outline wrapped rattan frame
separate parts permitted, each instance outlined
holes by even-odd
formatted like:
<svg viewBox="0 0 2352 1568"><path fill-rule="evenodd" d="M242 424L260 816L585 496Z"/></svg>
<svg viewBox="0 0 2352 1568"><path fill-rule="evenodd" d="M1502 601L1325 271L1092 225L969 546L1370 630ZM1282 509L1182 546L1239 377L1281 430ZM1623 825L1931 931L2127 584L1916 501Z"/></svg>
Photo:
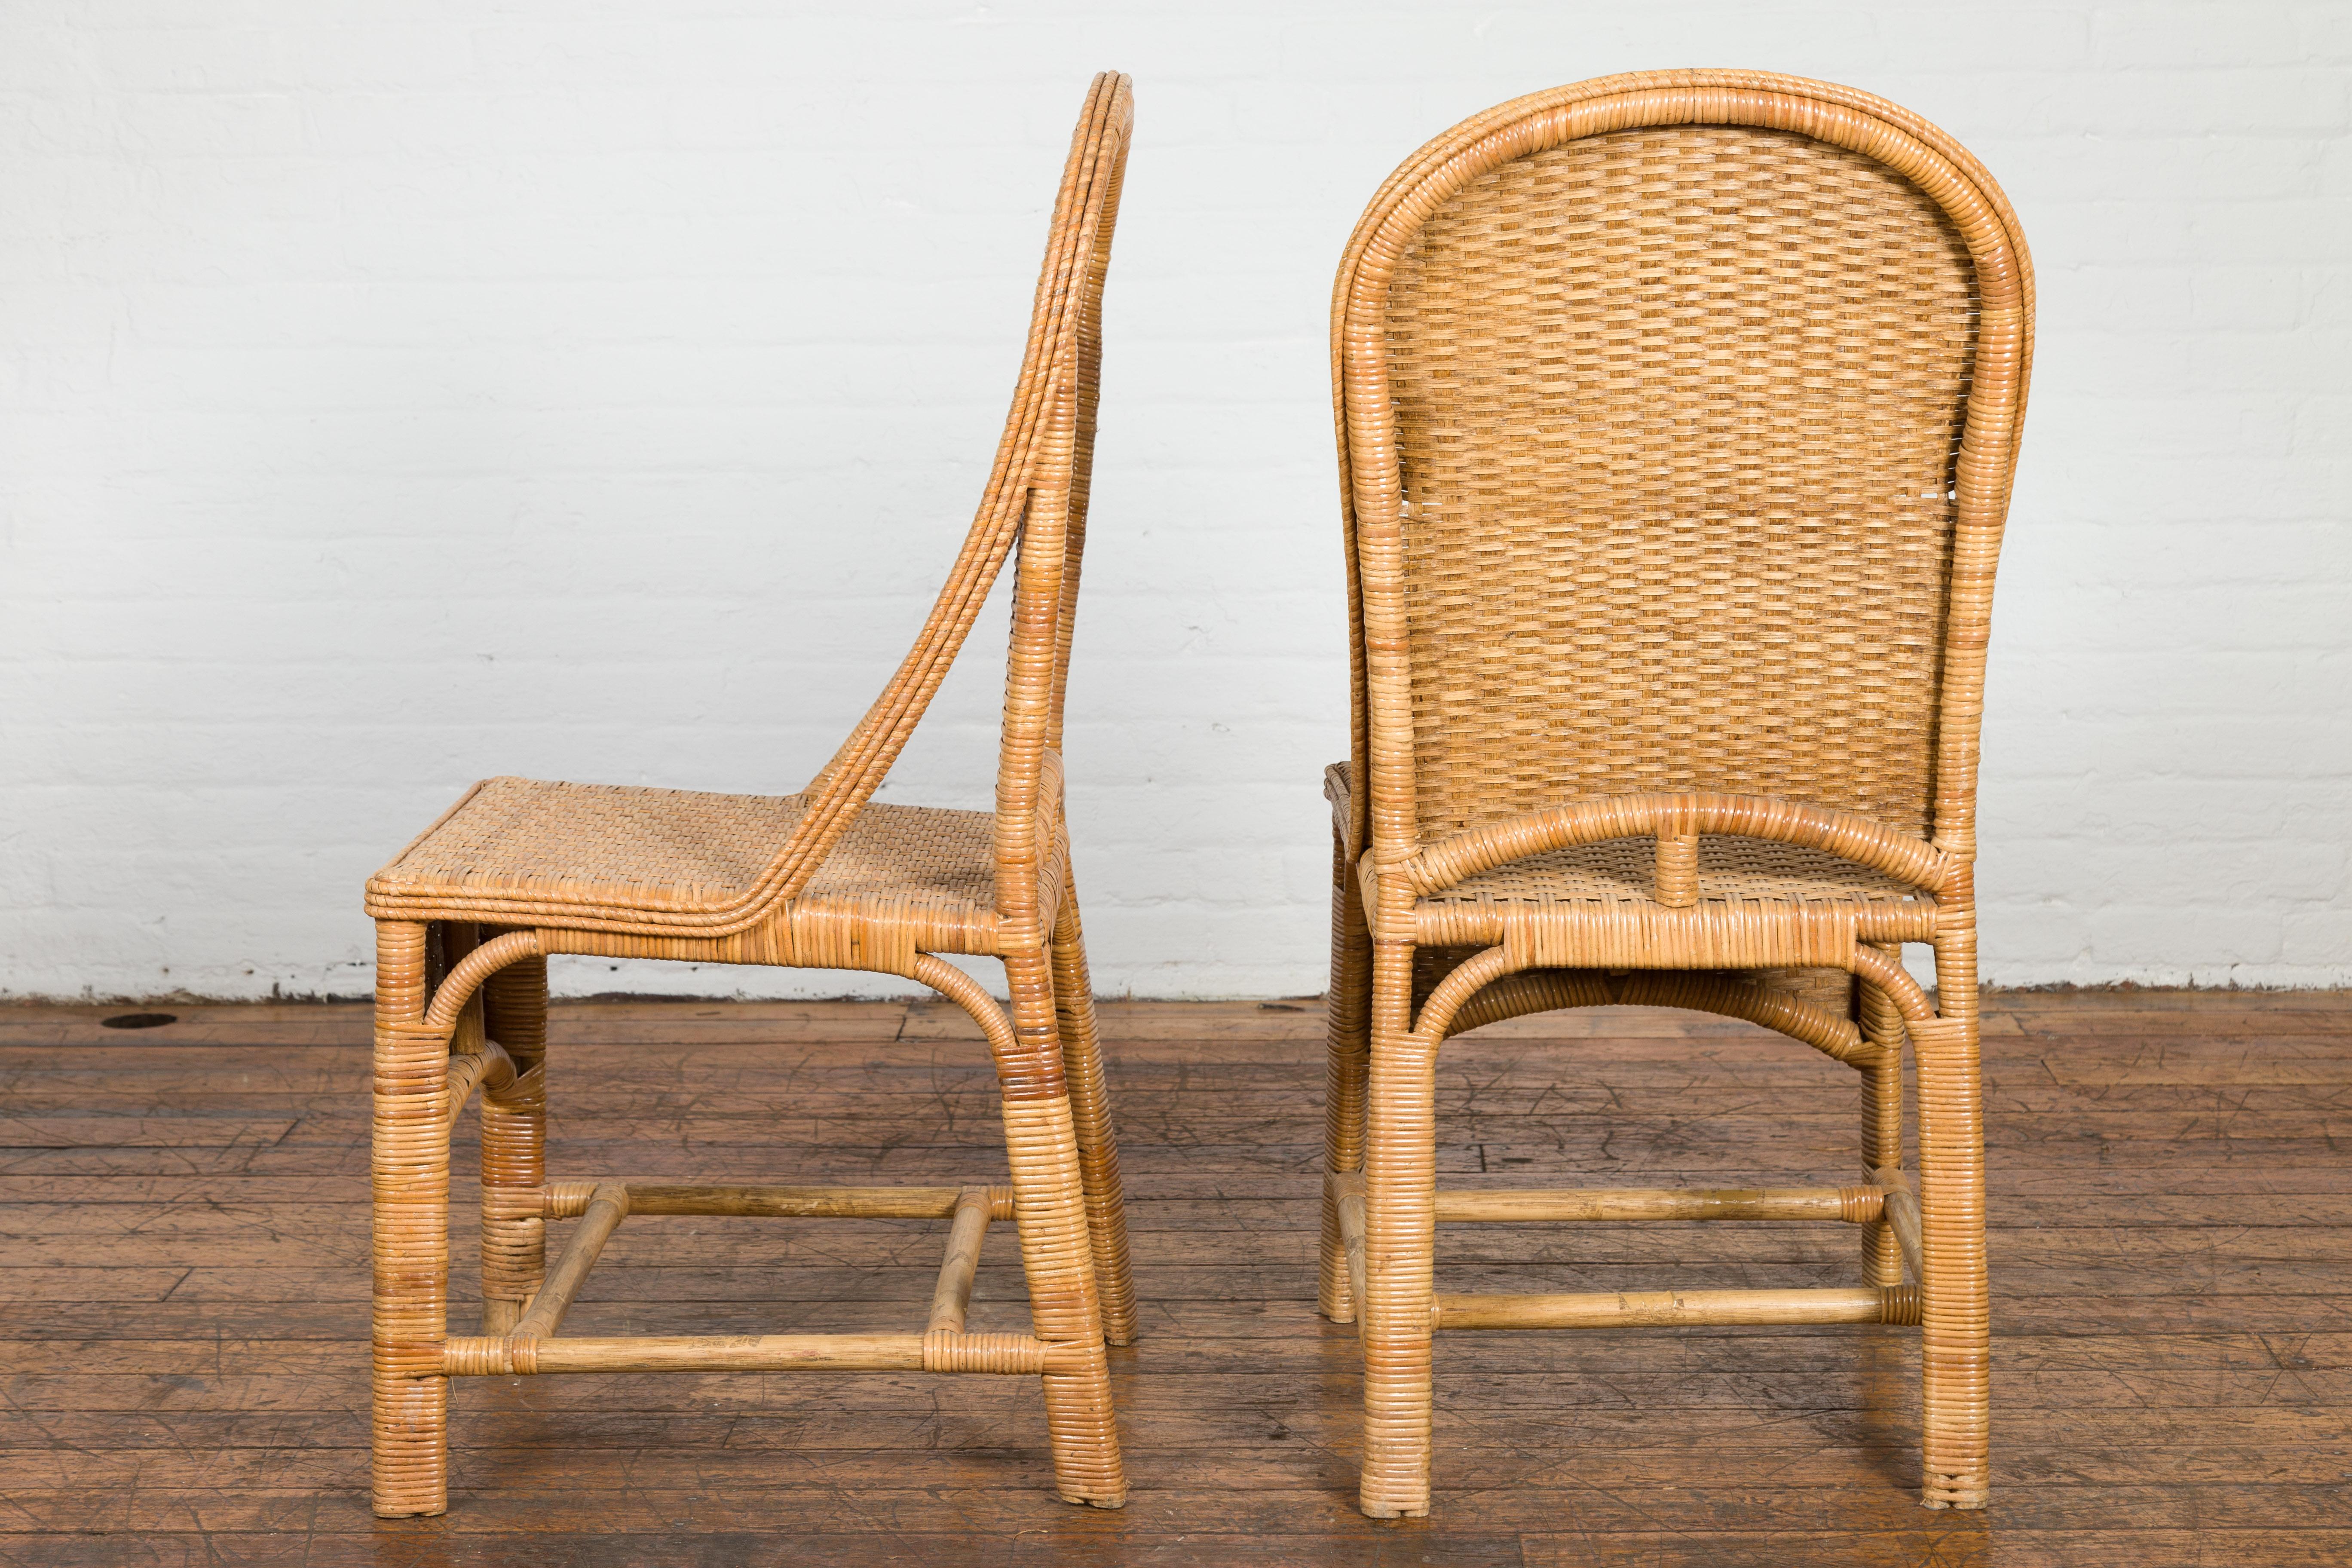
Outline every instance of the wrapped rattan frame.
<svg viewBox="0 0 2352 1568"><path fill-rule="evenodd" d="M385 1517L441 1513L447 1505L448 1377L562 1372L822 1368L1039 1376L1056 1490L1069 1501L1120 1507L1127 1489L1110 1398L1106 1344L1132 1339L1135 1321L1120 1184L1061 806L1059 748L1095 428L1102 294L1133 119L1129 79L1106 72L1092 82L1064 167L1015 396L980 510L930 616L898 672L805 796L806 806L753 889L722 900L624 901L593 876L551 876L544 887L509 894L380 876L367 889L377 951L373 1126L373 1506ZM1001 1089L1011 1189L972 1197L951 1240L929 1326L900 1334L563 1340L553 1335L612 1229L633 1210L630 1183L550 1182L546 1167L546 961L562 953L852 969L901 975L936 989L974 1017L985 1037ZM878 787L941 682L1007 560L1016 561L994 819L995 918L975 934L945 932L919 900L893 896L793 902ZM730 1184L641 1189L639 1213L944 1215L936 1194ZM450 1130L478 1090L482 1102L483 1333L453 1340L447 1331ZM965 1333L978 1226L990 1216L1016 1222L1034 1335ZM1003 1007L938 952L985 952L1003 960L1012 1005ZM546 1220L579 1216L564 1255L548 1268Z"/></svg>
<svg viewBox="0 0 2352 1568"><path fill-rule="evenodd" d="M1519 99L1469 120L1408 158L1375 195L1349 240L1334 289L1331 352L1350 624L1351 764L1334 773L1333 951L1321 1300L1327 1313L1362 1321L1366 1359L1363 1509L1381 1516L1429 1509L1430 1332L1443 1314L1431 1279L1434 1061L1449 1033L1517 1013L1617 1001L1705 1008L1776 1026L1853 1066L1862 1077L1862 1167L1885 1207L1864 1226L1864 1290L1885 1293L1877 1321L1924 1325L1924 1500L1933 1507L1980 1507L1986 1500L1987 1351L1973 883L1979 736L1991 594L2026 400L2034 304L2030 258L2007 199L1967 150L1916 115L1855 89L1766 73L1707 70L1612 76ZM1637 781L1429 837L1418 810L1404 484L1388 367L1390 283L1423 223L1488 171L1589 138L1671 127L1731 127L1825 143L1890 171L1929 201L1964 244L1974 291L1972 336L1950 482L1950 546L1940 605L1926 833L1817 800L1646 789ZM1437 983L1416 982L1416 947L1464 940L1423 903L1478 871L1545 851L1624 836L1656 838L1654 901L1628 918L1545 908L1510 916ZM1832 854L1899 879L1928 900L1893 928L1820 906L1791 905L1787 913L1695 904L1693 845L1711 832L1763 837ZM1833 1019L1760 990L1739 969L1829 965L1856 976L1851 1019ZM1902 1047L1907 1038L1918 1062L1921 1188L1916 1208L1901 1171ZM1612 1314L1566 1301L1482 1310L1456 1322L1496 1327L1599 1323ZM1940 990L1935 1004L1903 973L1893 942L1932 940ZM1831 1321L1864 1305L1796 1302L1797 1321ZM1725 1303L1719 1321L1761 1321L1754 1303ZM1682 977L1616 979L1625 970L1685 970ZM1906 1256L1922 1277L1916 1297L1901 1282Z"/></svg>

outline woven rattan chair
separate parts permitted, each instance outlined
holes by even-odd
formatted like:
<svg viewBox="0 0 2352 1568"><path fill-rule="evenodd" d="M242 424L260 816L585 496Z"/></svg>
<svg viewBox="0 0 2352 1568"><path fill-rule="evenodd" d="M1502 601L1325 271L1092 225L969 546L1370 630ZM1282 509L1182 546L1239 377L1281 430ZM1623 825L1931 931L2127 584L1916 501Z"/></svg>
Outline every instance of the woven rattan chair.
<svg viewBox="0 0 2352 1568"><path fill-rule="evenodd" d="M366 909L378 923L373 1142L373 1503L379 1515L437 1514L446 1507L447 1380L452 1376L571 1372L841 1369L1040 1374L1059 1494L1110 1508L1125 1499L1103 1348L1135 1331L1121 1198L1062 812L1060 735L1095 426L1101 299L1132 117L1128 79L1106 73L1092 84L1063 175L1020 379L982 508L927 625L896 676L825 769L801 795L768 798L496 778L478 784L367 884ZM1011 1186L919 1189L654 1184L614 1178L550 1181L543 1171L547 956L557 953L850 969L899 975L938 989L971 1013L984 1033L1000 1075ZM557 1331L604 1241L625 1216L649 1215L929 1216L953 1221L927 1329L895 1334L677 1338L565 1338ZM1016 543L1012 632L994 814L867 804L923 713ZM478 1337L446 1334L446 1203L450 1127L476 1087L482 1102L482 1325ZM965 1332L965 1318L984 1227L1015 1222L1034 1313L1032 1335ZM1003 962L1013 1004L1007 1013L940 953L990 955ZM545 1223L578 1216L561 1259L544 1268Z"/></svg>
<svg viewBox="0 0 2352 1568"><path fill-rule="evenodd" d="M1972 156L1920 118L1860 91L1782 76L1694 70L1612 77L1517 100L1469 121L1418 152L1381 189L1357 227L1336 283L1333 357L1351 606L1353 756L1327 773L1337 841L1321 1308L1337 1321L1361 1316L1366 1413L1360 1506L1376 1517L1429 1509L1433 1330L1886 1321L1923 1324L1925 1501L1977 1508L1987 1499L1988 1334L1972 871L1979 712L1990 595L2025 397L2033 300L2027 252L2004 196ZM1701 1008L1771 1026L1857 1069L1864 1114L1856 1184L1756 1191L1436 1192L1433 1174L1435 1059L1450 1035L1517 1014L1608 1003ZM1701 1219L1843 1220L1863 1227L1858 1288L1582 1295L1437 1294L1433 1227L1443 1221ZM1916 1198L1903 1171L1903 1047L1916 1058L1919 1158ZM1901 942L1932 943L1940 988L1933 1004L1898 963Z"/></svg>

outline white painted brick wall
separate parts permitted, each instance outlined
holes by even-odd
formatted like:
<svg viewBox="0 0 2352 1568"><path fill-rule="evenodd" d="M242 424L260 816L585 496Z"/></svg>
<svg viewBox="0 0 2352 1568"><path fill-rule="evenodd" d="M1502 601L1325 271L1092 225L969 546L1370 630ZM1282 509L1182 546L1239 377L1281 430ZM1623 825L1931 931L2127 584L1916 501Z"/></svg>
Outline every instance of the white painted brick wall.
<svg viewBox="0 0 2352 1568"><path fill-rule="evenodd" d="M774 793L799 786L853 720L913 630L974 502L1013 370L1052 184L1087 74L1112 66L1136 77L1140 122L1110 295L1104 436L1069 745L1073 813L1100 983L1150 995L1301 994L1321 986L1326 842L1318 770L1344 749L1340 579L1327 410L1325 315L1331 269L1359 207L1399 158L1461 117L1518 92L1620 69L1721 62L1861 84L1937 120L1985 158L2017 202L2042 277L2041 359L2001 592L1983 787L1986 974L1992 980L2337 985L2352 980L2347 363L2352 362L2352 8L2341 4L1544 4L784 5L776 0L418 0L327 6L293 0L11 0L0 31L0 988L42 995L359 994L369 982L359 882L472 779L494 772ZM998 672L982 638L890 796L983 805ZM567 987L837 994L838 976L581 965Z"/></svg>

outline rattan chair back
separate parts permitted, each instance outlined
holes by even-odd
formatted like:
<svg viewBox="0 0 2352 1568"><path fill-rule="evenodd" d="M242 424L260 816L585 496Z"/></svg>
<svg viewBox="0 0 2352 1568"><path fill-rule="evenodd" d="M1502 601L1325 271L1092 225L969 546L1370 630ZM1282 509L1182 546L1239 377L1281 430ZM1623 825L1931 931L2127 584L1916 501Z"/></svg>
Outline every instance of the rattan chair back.
<svg viewBox="0 0 2352 1568"><path fill-rule="evenodd" d="M1101 306L1133 116L1129 79L1106 72L1095 81L1075 132L1056 200L1049 250L1040 275L1022 370L981 506L923 630L883 691L807 791L807 809L755 891L761 910L801 891L887 776L961 651L1008 557L1017 553L997 791L998 904L1007 918L1034 917L1041 813L1056 807L1039 784L1045 753L1058 752L1085 532L1098 386Z"/></svg>
<svg viewBox="0 0 2352 1568"><path fill-rule="evenodd" d="M1998 189L1969 153L1916 117L1862 93L1748 73L1691 72L1605 79L1509 103L1426 147L1372 204L1343 263L1335 313L1339 436L1362 643L1357 689L1357 765L1383 864L1458 835L1595 795L1708 792L1772 797L1853 813L1964 854L1970 828L1986 616L2023 403L2031 298L2022 243Z"/></svg>

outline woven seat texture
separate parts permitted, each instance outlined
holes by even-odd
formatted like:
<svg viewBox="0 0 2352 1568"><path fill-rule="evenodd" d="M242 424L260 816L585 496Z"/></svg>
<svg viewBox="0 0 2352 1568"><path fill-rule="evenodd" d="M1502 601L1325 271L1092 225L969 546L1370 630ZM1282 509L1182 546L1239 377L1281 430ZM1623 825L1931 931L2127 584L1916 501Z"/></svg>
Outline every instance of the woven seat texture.
<svg viewBox="0 0 2352 1568"><path fill-rule="evenodd" d="M1736 904L1856 904L1927 901L1917 891L1889 877L1811 847L1761 839L1713 836L1699 842L1696 902ZM1597 844L1550 850L1480 873L1422 900L1425 904L1647 904L1653 902L1654 853L1647 841L1618 839Z"/></svg>
<svg viewBox="0 0 2352 1568"><path fill-rule="evenodd" d="M751 894L807 810L806 795L766 796L501 778L487 780L370 883L370 894L446 903L450 918L461 918L469 903L574 901L610 910L698 910L730 907ZM801 902L914 901L977 920L994 915L993 815L868 803L797 896Z"/></svg>

